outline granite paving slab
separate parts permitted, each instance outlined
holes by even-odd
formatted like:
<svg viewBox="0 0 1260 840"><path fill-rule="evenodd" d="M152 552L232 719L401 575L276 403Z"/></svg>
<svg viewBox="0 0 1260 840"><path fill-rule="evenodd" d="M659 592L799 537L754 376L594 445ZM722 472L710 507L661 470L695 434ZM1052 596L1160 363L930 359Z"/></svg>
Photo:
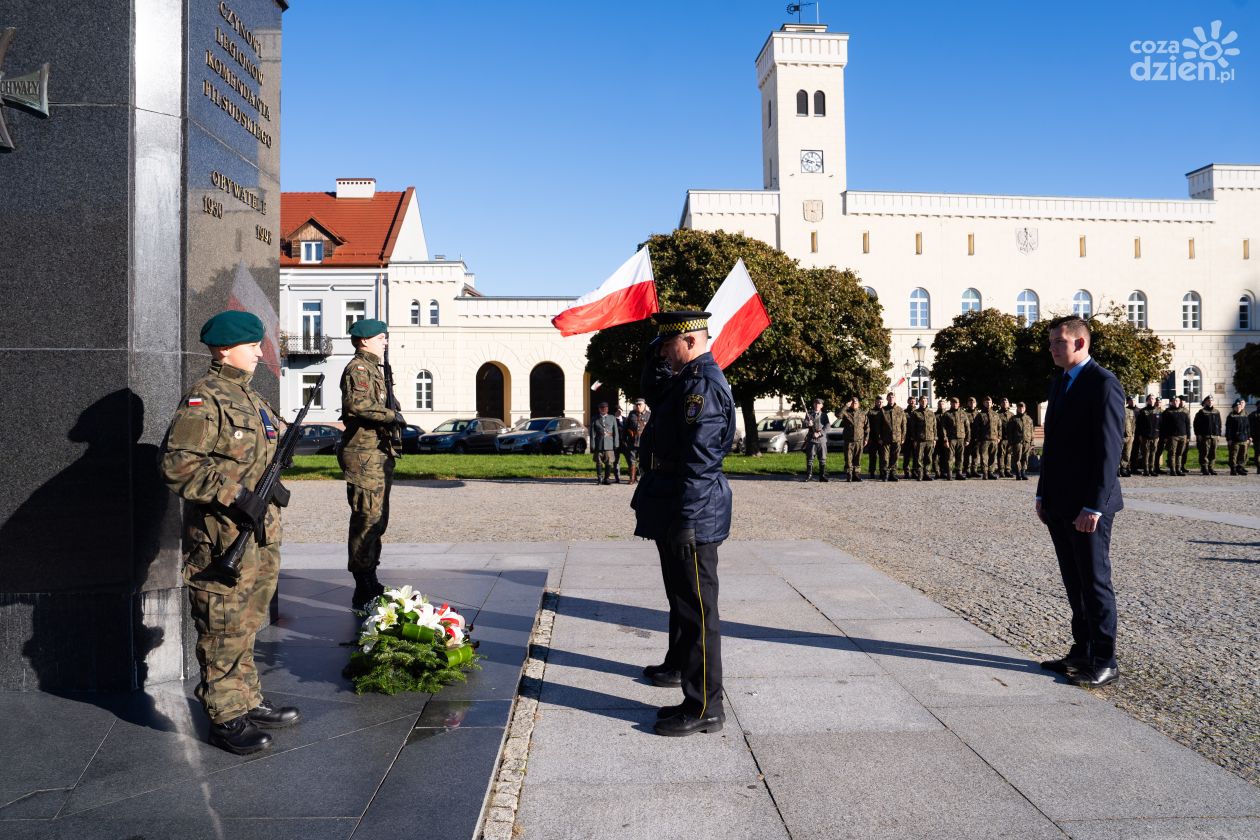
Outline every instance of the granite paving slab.
<svg viewBox="0 0 1260 840"><path fill-rule="evenodd" d="M810 677L779 677L772 679L724 679L723 684L728 703L738 720L739 727L748 735L800 733L934 731L941 730L941 723L888 675L856 676L815 675Z"/></svg>
<svg viewBox="0 0 1260 840"><path fill-rule="evenodd" d="M1069 821L1061 822L1060 826L1072 840L1254 840L1260 836L1260 818L1221 818L1217 819L1156 819Z"/></svg>

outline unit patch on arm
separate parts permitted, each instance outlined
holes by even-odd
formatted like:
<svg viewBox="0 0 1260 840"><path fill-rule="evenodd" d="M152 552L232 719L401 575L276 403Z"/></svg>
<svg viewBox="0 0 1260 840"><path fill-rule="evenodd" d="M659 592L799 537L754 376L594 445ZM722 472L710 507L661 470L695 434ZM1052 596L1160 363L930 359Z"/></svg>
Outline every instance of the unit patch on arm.
<svg viewBox="0 0 1260 840"><path fill-rule="evenodd" d="M703 395L697 394L690 394L685 397L684 404L684 418L687 423L691 424L695 422L699 417L703 408L704 400Z"/></svg>

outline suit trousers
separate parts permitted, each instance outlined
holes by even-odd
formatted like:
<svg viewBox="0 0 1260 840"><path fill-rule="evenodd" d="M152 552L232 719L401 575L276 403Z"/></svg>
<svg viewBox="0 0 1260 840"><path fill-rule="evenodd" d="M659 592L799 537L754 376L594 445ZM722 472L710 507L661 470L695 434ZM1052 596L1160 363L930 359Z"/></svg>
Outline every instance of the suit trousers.
<svg viewBox="0 0 1260 840"><path fill-rule="evenodd" d="M665 540L657 542L670 609L669 628L669 648L664 663L682 672L683 712L699 716L723 714L721 646L718 604L718 543L673 546Z"/></svg>
<svg viewBox="0 0 1260 840"><path fill-rule="evenodd" d="M1082 533L1074 527L1074 517L1054 516L1046 513L1047 525L1056 553L1071 611L1072 655L1089 657L1096 666L1114 666L1117 619L1114 590L1112 586L1109 550L1114 514L1102 514L1094 533Z"/></svg>

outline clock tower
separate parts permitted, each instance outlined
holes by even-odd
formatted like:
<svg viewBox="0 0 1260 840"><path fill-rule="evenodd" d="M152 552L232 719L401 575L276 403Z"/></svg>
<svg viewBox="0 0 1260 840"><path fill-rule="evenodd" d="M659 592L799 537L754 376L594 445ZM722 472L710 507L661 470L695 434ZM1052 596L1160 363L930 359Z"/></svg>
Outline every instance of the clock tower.
<svg viewBox="0 0 1260 840"><path fill-rule="evenodd" d="M820 223L829 216L834 220L842 213L842 195L847 188L844 119L844 69L847 63L848 34L828 32L825 24L789 23L770 35L756 60L757 81L761 94L761 122L763 133L763 188L779 192L780 199L779 248L795 253L817 252L817 232Z"/></svg>

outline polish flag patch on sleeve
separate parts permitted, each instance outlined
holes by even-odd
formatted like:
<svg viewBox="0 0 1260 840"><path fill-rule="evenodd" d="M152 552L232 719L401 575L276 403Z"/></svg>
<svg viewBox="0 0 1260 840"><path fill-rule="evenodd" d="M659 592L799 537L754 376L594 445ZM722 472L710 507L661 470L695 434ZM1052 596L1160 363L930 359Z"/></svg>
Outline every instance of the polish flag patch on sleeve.
<svg viewBox="0 0 1260 840"><path fill-rule="evenodd" d="M188 397L186 405L190 407L195 407L203 405L204 400L200 397Z"/></svg>

